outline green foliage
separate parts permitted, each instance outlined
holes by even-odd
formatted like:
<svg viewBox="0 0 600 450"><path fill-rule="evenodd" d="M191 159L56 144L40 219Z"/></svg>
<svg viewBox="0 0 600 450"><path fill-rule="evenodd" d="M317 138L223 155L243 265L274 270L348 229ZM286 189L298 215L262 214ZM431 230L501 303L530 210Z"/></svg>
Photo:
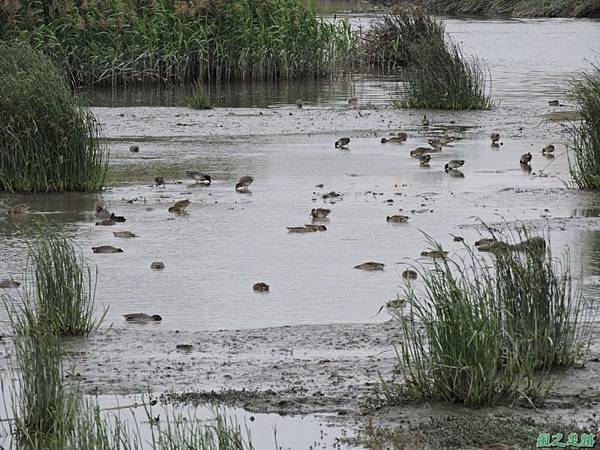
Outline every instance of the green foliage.
<svg viewBox="0 0 600 450"><path fill-rule="evenodd" d="M102 187L107 169L107 154L99 139L99 124L90 111L82 107L71 91L60 72L48 57L23 44L12 44L0 42L0 190L35 192L66 191L97 191Z"/></svg>
<svg viewBox="0 0 600 450"><path fill-rule="evenodd" d="M72 336L87 335L96 329L102 322L106 313L106 309L98 320L94 318L95 308L95 295L97 272L84 260L83 255L77 255L71 241L49 229L41 232L31 246L24 282L18 298L7 296L2 297L14 330L18 335L27 335L31 333L50 335L67 335Z"/></svg>
<svg viewBox="0 0 600 450"><path fill-rule="evenodd" d="M139 82L180 82L202 80L218 81L236 79L279 79L317 77L338 72L340 64L346 66L354 41L347 22L329 23L317 18L313 3L302 0L209 0L181 1L159 0L144 2L137 0L116 0L109 2L74 2L66 0L53 1L54 7L48 12L38 0L20 0L17 7L5 11L6 18L2 39L17 36L51 55L69 74L76 85L107 84L123 84Z"/></svg>
<svg viewBox="0 0 600 450"><path fill-rule="evenodd" d="M195 84L193 88L191 96L189 100L189 107L193 109L197 109L201 110L210 109L212 108L209 98L204 89L201 85Z"/></svg>
<svg viewBox="0 0 600 450"><path fill-rule="evenodd" d="M573 290L568 261L563 264L555 259L546 247L516 244L518 234L494 248L494 264L468 247L466 258L435 259L431 264L421 265L419 270L425 289L419 293L409 281L403 295L409 306L407 316L398 312L403 338L398 348L399 356L406 384L386 386L387 398L431 398L473 405L491 405L511 402L522 396L533 403L542 402L552 384L547 375L551 368L574 366L583 360L590 342L590 331L585 299L580 292ZM432 246L441 248L431 240Z"/></svg>
<svg viewBox="0 0 600 450"><path fill-rule="evenodd" d="M593 70L584 74L581 79L573 82L571 88L571 97L576 104L581 114L581 120L576 124L568 127L571 137L569 149L574 155L574 161L570 161L570 172L575 183L579 188L600 189L600 67L594 66Z"/></svg>

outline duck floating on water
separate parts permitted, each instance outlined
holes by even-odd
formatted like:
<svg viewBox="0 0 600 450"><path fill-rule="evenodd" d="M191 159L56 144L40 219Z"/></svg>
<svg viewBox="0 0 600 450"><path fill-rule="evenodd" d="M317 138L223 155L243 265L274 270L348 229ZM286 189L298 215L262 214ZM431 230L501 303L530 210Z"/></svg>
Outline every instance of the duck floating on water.
<svg viewBox="0 0 600 450"><path fill-rule="evenodd" d="M335 142L335 148L346 150L349 148L350 138L344 137L340 138Z"/></svg>
<svg viewBox="0 0 600 450"><path fill-rule="evenodd" d="M389 143L402 143L406 141L408 137L407 133L401 132L400 132L395 135L393 135L387 138L385 137L382 138L381 141L382 144Z"/></svg>
<svg viewBox="0 0 600 450"><path fill-rule="evenodd" d="M163 320L161 316L156 314L154 315L150 315L143 313L132 313L128 314L124 314L122 317L124 317L126 321L133 322L146 322L161 321Z"/></svg>
<svg viewBox="0 0 600 450"><path fill-rule="evenodd" d="M408 279L417 279L417 278L418 275L416 271L411 269L406 269L408 270L403 271L401 275L403 278Z"/></svg>
<svg viewBox="0 0 600 450"><path fill-rule="evenodd" d="M491 134L490 135L491 145L495 147L498 146L498 142L500 139L500 135L497 133L493 133Z"/></svg>
<svg viewBox="0 0 600 450"><path fill-rule="evenodd" d="M113 234L115 237L124 238L133 238L137 237L137 235L130 231L116 231L118 232L113 232Z"/></svg>
<svg viewBox="0 0 600 450"><path fill-rule="evenodd" d="M115 247L113 246L106 245L102 246L92 247L93 253L101 253L105 254L120 253L124 251L120 248Z"/></svg>
<svg viewBox="0 0 600 450"><path fill-rule="evenodd" d="M267 284L263 282L258 282L253 285L253 290L256 292L269 292L270 288L271 287Z"/></svg>
<svg viewBox="0 0 600 450"><path fill-rule="evenodd" d="M156 262L152 262L150 267L151 267L152 270L162 270L165 268L165 264L161 261L154 261Z"/></svg>
<svg viewBox="0 0 600 450"><path fill-rule="evenodd" d="M234 189L238 192L249 192L249 188L250 184L252 184L253 180L253 176L242 176L236 184Z"/></svg>
<svg viewBox="0 0 600 450"><path fill-rule="evenodd" d="M542 150L542 154L545 155L549 155L553 154L555 150L555 146L552 144L547 144Z"/></svg>
<svg viewBox="0 0 600 450"><path fill-rule="evenodd" d="M528 152L521 155L520 160L520 164L523 165L529 165L532 159L532 154L529 152Z"/></svg>
<svg viewBox="0 0 600 450"><path fill-rule="evenodd" d="M319 224L305 224L305 229L306 227L309 231L316 232L323 231L327 231L327 227L325 225Z"/></svg>
<svg viewBox="0 0 600 450"><path fill-rule="evenodd" d="M427 257L435 259L436 258L444 258L448 255L448 251L436 250L428 250L430 251L425 251L421 252L421 256L423 257Z"/></svg>
<svg viewBox="0 0 600 450"><path fill-rule="evenodd" d="M422 125L426 127L428 127L430 125L430 121L428 119L426 115L424 115L422 119Z"/></svg>
<svg viewBox="0 0 600 450"><path fill-rule="evenodd" d="M420 157L433 151L431 148L423 147L418 147L413 150L410 151L410 156L413 157Z"/></svg>
<svg viewBox="0 0 600 450"><path fill-rule="evenodd" d="M129 151L132 153L138 153L140 151L140 147L137 145L132 145L129 147Z"/></svg>
<svg viewBox="0 0 600 450"><path fill-rule="evenodd" d="M102 219L108 219L111 215L107 208L100 204L96 204L96 212L95 214L97 218Z"/></svg>
<svg viewBox="0 0 600 450"><path fill-rule="evenodd" d="M116 222L113 220L109 218L105 219L104 219L95 223L96 226L111 226L116 225Z"/></svg>
<svg viewBox="0 0 600 450"><path fill-rule="evenodd" d="M126 221L126 218L123 216L117 216L113 213L110 214L109 219L115 222L117 222L122 223Z"/></svg>
<svg viewBox="0 0 600 450"><path fill-rule="evenodd" d="M383 263L368 261L369 262L362 263L355 266L354 265L354 269L356 269L368 271L380 271L384 270L385 264Z"/></svg>
<svg viewBox="0 0 600 450"><path fill-rule="evenodd" d="M409 219L409 217L408 216L400 215L394 215L390 216L387 216L386 219L387 222L398 223L407 223Z"/></svg>
<svg viewBox="0 0 600 450"><path fill-rule="evenodd" d="M12 279L2 279L4 280L0 280L0 289L12 289L17 288L19 287L21 283Z"/></svg>

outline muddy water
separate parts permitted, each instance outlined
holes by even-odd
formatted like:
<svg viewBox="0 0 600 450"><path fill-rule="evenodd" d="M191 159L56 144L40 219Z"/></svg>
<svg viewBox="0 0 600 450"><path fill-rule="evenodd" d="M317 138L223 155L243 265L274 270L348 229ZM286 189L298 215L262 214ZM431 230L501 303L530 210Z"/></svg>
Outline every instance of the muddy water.
<svg viewBox="0 0 600 450"><path fill-rule="evenodd" d="M499 106L490 112L428 112L432 127L420 126L421 111L384 109L397 85L394 81L364 79L353 83L295 85L295 90L256 88L269 108L225 107L204 111L169 106L97 107L93 109L103 124L111 154L111 187L100 196L76 195L21 197L1 196L8 203L24 200L37 212L24 218L1 215L3 275L18 275L24 264L23 238L34 219L41 217L63 224L100 271L97 299L100 306L110 306L107 321L123 327L120 314L139 311L161 314L165 320L156 326L169 329L212 329L385 320L385 314L374 317L381 304L397 295L402 285L399 273L427 247L425 232L452 251L461 251L450 235L460 235L471 241L478 237L475 217L491 221L523 219L554 228L553 243L559 249L570 243L576 255L582 254L584 276L600 275L600 261L591 248L599 197L567 189L568 167L560 126L543 120L543 114L566 109L547 107L548 99L563 99L566 76L585 66L594 55L589 43L600 39L600 22L564 20L447 20L448 30L467 50L487 59L494 80L493 95ZM420 168L407 151L444 132L461 139L434 156L430 168ZM287 233L286 227L306 224L312 207L332 208L327 232L299 235ZM95 227L92 211L95 201L103 200L112 210L127 217L127 223L113 227ZM215 181L210 187L194 185L183 178L187 168L209 172ZM405 145L380 145L380 137L401 129L412 136ZM442 170L446 161L465 158L464 178L451 177ZM192 200L188 215L177 218L166 211L174 201L185 198ZM235 179L248 173L256 178L249 195L234 192ZM387 264L384 272L367 273L352 268L369 259ZM109 244L123 248L124 254L92 255L90 246ZM349 95L357 95L362 105L380 105L378 109L347 110L344 104ZM246 94L223 90L221 103L243 104ZM518 157L528 150L534 154L532 173L522 172ZM385 216L401 212L411 217L407 225L386 224ZM332 142L342 135L353 138L348 153L335 150ZM557 144L557 157L551 161L539 154L543 144ZM498 150L490 147L486 137L491 131L501 132L503 144ZM271 285L270 294L255 294L251 286L261 280ZM128 229L140 236L129 240L114 238L111 232ZM334 189L344 196L332 205L321 195ZM167 177L166 188L151 187L155 175ZM150 271L150 263L163 260L166 270ZM303 97L306 106L299 111L289 102ZM127 152L133 142L142 146L139 155ZM369 16L353 20L369 22Z"/></svg>

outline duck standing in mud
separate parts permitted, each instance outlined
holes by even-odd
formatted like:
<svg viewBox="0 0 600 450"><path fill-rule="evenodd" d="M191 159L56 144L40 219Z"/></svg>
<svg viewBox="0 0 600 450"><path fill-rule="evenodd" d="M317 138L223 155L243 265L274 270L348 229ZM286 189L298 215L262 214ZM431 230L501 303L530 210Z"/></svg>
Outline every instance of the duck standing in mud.
<svg viewBox="0 0 600 450"><path fill-rule="evenodd" d="M532 159L532 154L529 152L528 152L521 155L520 160L520 164L523 165L529 165Z"/></svg>
<svg viewBox="0 0 600 450"><path fill-rule="evenodd" d="M490 135L491 145L493 147L498 147L499 144L498 143L500 139L500 135L497 133L493 133Z"/></svg>
<svg viewBox="0 0 600 450"><path fill-rule="evenodd" d="M183 214L190 203L190 199L186 199L175 202L175 204L168 209L168 212L179 214Z"/></svg>
<svg viewBox="0 0 600 450"><path fill-rule="evenodd" d="M335 148L342 150L348 150L349 148L350 138L344 137L342 137L335 142Z"/></svg>
<svg viewBox="0 0 600 450"><path fill-rule="evenodd" d="M252 184L253 180L253 176L242 176L236 184L234 189L238 192L245 193L249 192L249 188L250 184Z"/></svg>
<svg viewBox="0 0 600 450"><path fill-rule="evenodd" d="M384 137L380 140L382 144L389 143L402 143L406 141L408 137L407 133L401 132L400 132L395 135L393 135L388 138Z"/></svg>
<svg viewBox="0 0 600 450"><path fill-rule="evenodd" d="M427 154L424 154L419 157L419 166L422 167L430 167L431 155Z"/></svg>
<svg viewBox="0 0 600 450"><path fill-rule="evenodd" d="M432 148L422 147L418 147L413 150L410 151L410 156L412 157L419 158L424 155L432 152Z"/></svg>
<svg viewBox="0 0 600 450"><path fill-rule="evenodd" d="M121 253L124 251L120 248L115 247L113 246L106 245L102 246L92 247L93 254L94 253L110 254L117 253Z"/></svg>
<svg viewBox="0 0 600 450"><path fill-rule="evenodd" d="M552 157L555 150L555 146L552 144L548 144L542 149L542 153L543 155L548 157Z"/></svg>

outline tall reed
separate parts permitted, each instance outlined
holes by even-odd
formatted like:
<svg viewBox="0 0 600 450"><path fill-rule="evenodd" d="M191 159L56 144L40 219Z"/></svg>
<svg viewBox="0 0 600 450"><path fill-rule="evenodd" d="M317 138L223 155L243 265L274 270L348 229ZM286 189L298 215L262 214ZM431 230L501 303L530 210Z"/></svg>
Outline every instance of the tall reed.
<svg viewBox="0 0 600 450"><path fill-rule="evenodd" d="M573 153L574 160L570 158L570 173L575 183L579 188L594 189L600 189L600 66L594 66L590 72L582 74L582 78L573 82L571 88L571 97L576 104L581 114L581 121L567 127L570 132L571 140L569 151Z"/></svg>
<svg viewBox="0 0 600 450"><path fill-rule="evenodd" d="M337 73L348 64L347 57L352 54L354 39L347 22L330 23L318 18L312 1L298 0L231 0L181 1L159 0L148 2L136 0L116 0L109 2L73 2L69 0L56 0L50 10L37 0L20 0L15 7L4 13L8 16L2 38L7 39L18 36L52 56L69 74L75 85L181 82L208 80L313 78Z"/></svg>
<svg viewBox="0 0 600 450"><path fill-rule="evenodd" d="M66 191L97 191L102 187L107 167L107 153L99 138L99 124L90 111L82 107L70 90L61 72L48 57L26 45L0 42L0 190L35 192Z"/></svg>
<svg viewBox="0 0 600 450"><path fill-rule="evenodd" d="M31 246L23 285L18 298L7 296L2 297L16 334L26 335L33 331L49 335L68 335L72 336L87 335L99 327L105 316L107 309L96 319L95 295L97 276L97 269L89 264L82 255L77 254L72 243L65 237L48 228L42 230Z"/></svg>
<svg viewBox="0 0 600 450"><path fill-rule="evenodd" d="M406 383L400 387L404 396L434 398L471 405L491 405L513 401L522 396L533 402L544 400L552 381L546 376L547 370L556 367L572 366L582 361L590 341L589 312L581 292L573 290L568 263L556 261L545 247L523 245L509 240L493 247L493 263L467 246L465 257L436 260L419 268L423 283L423 291L417 291L412 283L407 284L403 296L409 306L407 315L398 313L403 338L397 348ZM432 241L432 245L440 249L439 245Z"/></svg>

